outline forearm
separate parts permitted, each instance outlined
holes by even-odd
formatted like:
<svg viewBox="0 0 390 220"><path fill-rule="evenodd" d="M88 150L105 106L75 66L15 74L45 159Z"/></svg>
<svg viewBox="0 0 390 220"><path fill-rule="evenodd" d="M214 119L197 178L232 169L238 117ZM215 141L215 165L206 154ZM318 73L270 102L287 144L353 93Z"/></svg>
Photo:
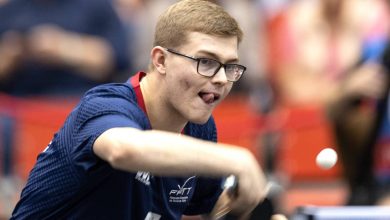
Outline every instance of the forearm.
<svg viewBox="0 0 390 220"><path fill-rule="evenodd" d="M191 175L195 174L209 176L226 176L230 174L239 174L241 168L240 164L245 163L250 157L249 152L245 149L224 144L218 144L211 142L205 141L182 135L160 131L141 131L129 128L116 128L107 131L97 140L94 146L95 153L100 157L108 162L115 168L132 172L140 170L148 171L160 175ZM238 164L234 164L235 161L242 161Z"/></svg>
<svg viewBox="0 0 390 220"><path fill-rule="evenodd" d="M81 74L95 81L101 81L107 78L112 71L113 67L113 52L110 44L105 39L100 37L67 31L57 26L48 24L44 24L36 27L30 31L28 35L27 35L29 51L29 56L33 57L41 62L46 63L67 66L77 70Z"/></svg>
<svg viewBox="0 0 390 220"><path fill-rule="evenodd" d="M0 59L0 81L2 81L6 79L9 75L10 74L12 69L13 69L14 64L11 60L7 59ZM6 57L1 54L3 54L1 50L0 53L0 57Z"/></svg>
<svg viewBox="0 0 390 220"><path fill-rule="evenodd" d="M101 38L81 35L75 34L67 34L67 36L60 46L60 55L65 62L78 70L87 77L93 80L100 81L105 79L112 70L113 66L113 53L110 45Z"/></svg>
<svg viewBox="0 0 390 220"><path fill-rule="evenodd" d="M148 171L155 175L170 176L186 176L193 175L209 177L221 177L231 175L236 176L238 183L237 192L229 206L232 210L240 216L249 212L265 197L266 191L266 179L254 156L247 150L243 148L226 144L219 144L190 137L178 134L155 130L143 131L131 128L113 128L103 133L95 142L93 148L95 153L101 158L111 164L114 168L131 172L142 171Z"/></svg>
<svg viewBox="0 0 390 220"><path fill-rule="evenodd" d="M17 66L20 61L21 58L23 53L23 48L21 36L17 33L12 31L7 31L9 32L3 33L0 37L0 81L4 81L7 79Z"/></svg>

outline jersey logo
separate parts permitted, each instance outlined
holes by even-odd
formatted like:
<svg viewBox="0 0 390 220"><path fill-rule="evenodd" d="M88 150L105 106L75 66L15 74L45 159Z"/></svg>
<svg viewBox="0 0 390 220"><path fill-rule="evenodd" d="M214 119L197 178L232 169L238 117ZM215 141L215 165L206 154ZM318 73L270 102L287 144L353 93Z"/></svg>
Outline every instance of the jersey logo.
<svg viewBox="0 0 390 220"><path fill-rule="evenodd" d="M193 187L186 187L187 183L192 179L196 177L194 175L186 180L182 186L178 185L178 189L172 189L169 193L169 202L176 203L186 203L189 197L190 196L188 196L192 188Z"/></svg>
<svg viewBox="0 0 390 220"><path fill-rule="evenodd" d="M139 171L138 171L135 177L135 179L146 185L150 185L150 174L149 172Z"/></svg>

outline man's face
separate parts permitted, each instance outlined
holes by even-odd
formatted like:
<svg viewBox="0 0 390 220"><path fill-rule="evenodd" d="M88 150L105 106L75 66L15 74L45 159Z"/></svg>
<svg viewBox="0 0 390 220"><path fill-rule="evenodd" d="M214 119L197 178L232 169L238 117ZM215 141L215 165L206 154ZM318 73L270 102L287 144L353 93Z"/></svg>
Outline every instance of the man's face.
<svg viewBox="0 0 390 220"><path fill-rule="evenodd" d="M168 106L172 108L171 110L186 120L196 123L205 123L211 115L212 111L226 96L230 92L233 83L228 81L225 74L225 69L221 68L213 77L207 77L200 75L197 71L197 62L188 58L171 53L167 53L166 66L166 79L168 82L167 94ZM223 38L204 34L196 32L193 32L188 35L188 43L178 48L171 48L181 53L190 56L198 58L209 58L217 60L222 63L238 63L237 41L236 37Z"/></svg>

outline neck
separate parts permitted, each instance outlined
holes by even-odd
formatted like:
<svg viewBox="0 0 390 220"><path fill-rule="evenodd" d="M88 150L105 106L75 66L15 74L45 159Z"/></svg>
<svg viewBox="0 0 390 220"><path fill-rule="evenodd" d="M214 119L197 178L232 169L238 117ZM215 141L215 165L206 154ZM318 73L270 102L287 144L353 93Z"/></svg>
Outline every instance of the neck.
<svg viewBox="0 0 390 220"><path fill-rule="evenodd" d="M167 100L165 89L163 84L163 80L158 77L158 73L149 73L141 80L140 85L147 113L149 120L153 129L173 132L180 133L184 128L188 121L180 114L175 110Z"/></svg>

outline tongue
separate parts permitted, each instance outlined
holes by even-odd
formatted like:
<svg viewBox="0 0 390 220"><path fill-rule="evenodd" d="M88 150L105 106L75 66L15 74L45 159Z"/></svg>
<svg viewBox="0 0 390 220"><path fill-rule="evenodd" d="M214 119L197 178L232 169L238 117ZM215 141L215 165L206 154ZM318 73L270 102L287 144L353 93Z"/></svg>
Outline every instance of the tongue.
<svg viewBox="0 0 390 220"><path fill-rule="evenodd" d="M209 104L213 102L214 100L214 94L210 93L201 93L200 96L203 100L205 103Z"/></svg>

